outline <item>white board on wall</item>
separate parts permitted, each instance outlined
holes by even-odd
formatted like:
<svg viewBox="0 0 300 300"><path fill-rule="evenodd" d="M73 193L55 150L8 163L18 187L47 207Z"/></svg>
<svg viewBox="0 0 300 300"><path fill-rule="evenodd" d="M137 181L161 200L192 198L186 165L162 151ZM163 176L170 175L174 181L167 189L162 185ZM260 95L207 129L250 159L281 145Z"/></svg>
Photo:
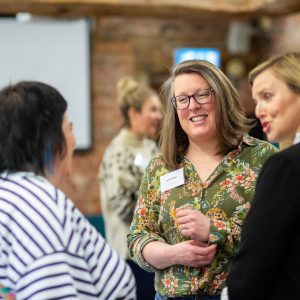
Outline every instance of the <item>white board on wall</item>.
<svg viewBox="0 0 300 300"><path fill-rule="evenodd" d="M21 80L29 80L40 81L52 85L64 96L68 103L68 114L69 118L73 123L74 132L77 142L77 150L86 150L90 148L92 144L92 139L91 128L92 124L91 117L91 94L90 71L90 28L88 19L70 20L34 18L27 22L18 22L16 18L0 18L0 88L17 82Z"/></svg>

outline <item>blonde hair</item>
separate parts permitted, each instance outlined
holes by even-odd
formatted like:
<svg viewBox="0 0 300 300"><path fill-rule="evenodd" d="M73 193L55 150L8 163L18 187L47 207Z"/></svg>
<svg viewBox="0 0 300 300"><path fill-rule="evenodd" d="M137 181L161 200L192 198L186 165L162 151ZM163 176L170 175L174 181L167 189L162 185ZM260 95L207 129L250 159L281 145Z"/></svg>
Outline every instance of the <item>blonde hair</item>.
<svg viewBox="0 0 300 300"><path fill-rule="evenodd" d="M226 154L231 149L237 146L242 137L253 125L250 125L250 121L246 118L239 99L239 95L237 91L222 71L209 62L202 60L189 60L174 66L171 70L169 79L163 85L161 91L163 102L163 119L159 142L162 156L165 161L171 168L178 168L178 161L179 157L185 154L189 144L188 136L183 130L180 125L176 110L171 103L170 99L174 96L174 79L181 74L197 74L205 79L209 85L213 90L217 107L216 120L219 142L220 146L216 154Z"/></svg>
<svg viewBox="0 0 300 300"><path fill-rule="evenodd" d="M272 70L275 76L276 76L285 82L292 91L298 94L300 93L300 52L289 52L284 54L271 57L271 58L255 67L249 74L249 81L251 85L253 85L253 81L259 74L268 69Z"/></svg>
<svg viewBox="0 0 300 300"><path fill-rule="evenodd" d="M156 95L155 91L149 87L144 84L138 82L130 76L122 77L117 84L118 105L122 114L123 118L124 118L125 126L130 126L130 121L128 113L129 109L133 108L137 111L141 112L143 106L147 99L151 96Z"/></svg>

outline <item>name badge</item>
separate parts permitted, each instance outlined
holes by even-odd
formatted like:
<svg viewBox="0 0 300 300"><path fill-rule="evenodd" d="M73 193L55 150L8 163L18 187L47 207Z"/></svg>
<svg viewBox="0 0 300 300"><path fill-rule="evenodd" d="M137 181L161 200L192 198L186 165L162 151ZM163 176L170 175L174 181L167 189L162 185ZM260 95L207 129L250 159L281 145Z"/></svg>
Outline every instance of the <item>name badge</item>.
<svg viewBox="0 0 300 300"><path fill-rule="evenodd" d="M160 177L161 192L164 192L171 189L184 184L184 175L183 168L180 168L180 169L168 173Z"/></svg>

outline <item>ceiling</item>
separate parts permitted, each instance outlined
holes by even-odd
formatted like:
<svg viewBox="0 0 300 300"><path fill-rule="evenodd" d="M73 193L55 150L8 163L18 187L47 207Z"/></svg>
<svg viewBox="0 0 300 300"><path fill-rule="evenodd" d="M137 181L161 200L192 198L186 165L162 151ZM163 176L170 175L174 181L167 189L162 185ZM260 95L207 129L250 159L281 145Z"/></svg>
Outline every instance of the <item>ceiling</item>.
<svg viewBox="0 0 300 300"><path fill-rule="evenodd" d="M300 0L183 0L86 0L0 0L0 14L5 15L15 14L19 12L28 12L34 14L61 17L104 16L122 16L135 17L139 16L172 18L183 19L189 19L192 21L211 19L217 15L219 20L226 18L239 17L243 18L266 15L275 17L294 13L295 12L300 12Z"/></svg>

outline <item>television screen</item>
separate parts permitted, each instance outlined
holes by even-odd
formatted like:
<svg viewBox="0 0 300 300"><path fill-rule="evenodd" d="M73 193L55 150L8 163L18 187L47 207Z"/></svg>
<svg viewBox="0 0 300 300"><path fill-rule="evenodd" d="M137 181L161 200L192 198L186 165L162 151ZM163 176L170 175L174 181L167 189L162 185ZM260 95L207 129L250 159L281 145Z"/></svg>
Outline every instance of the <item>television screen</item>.
<svg viewBox="0 0 300 300"><path fill-rule="evenodd" d="M219 50L214 48L179 48L174 50L174 60L175 64L177 64L183 61L189 60L196 59L206 60L212 63L219 68L221 67L221 54Z"/></svg>

